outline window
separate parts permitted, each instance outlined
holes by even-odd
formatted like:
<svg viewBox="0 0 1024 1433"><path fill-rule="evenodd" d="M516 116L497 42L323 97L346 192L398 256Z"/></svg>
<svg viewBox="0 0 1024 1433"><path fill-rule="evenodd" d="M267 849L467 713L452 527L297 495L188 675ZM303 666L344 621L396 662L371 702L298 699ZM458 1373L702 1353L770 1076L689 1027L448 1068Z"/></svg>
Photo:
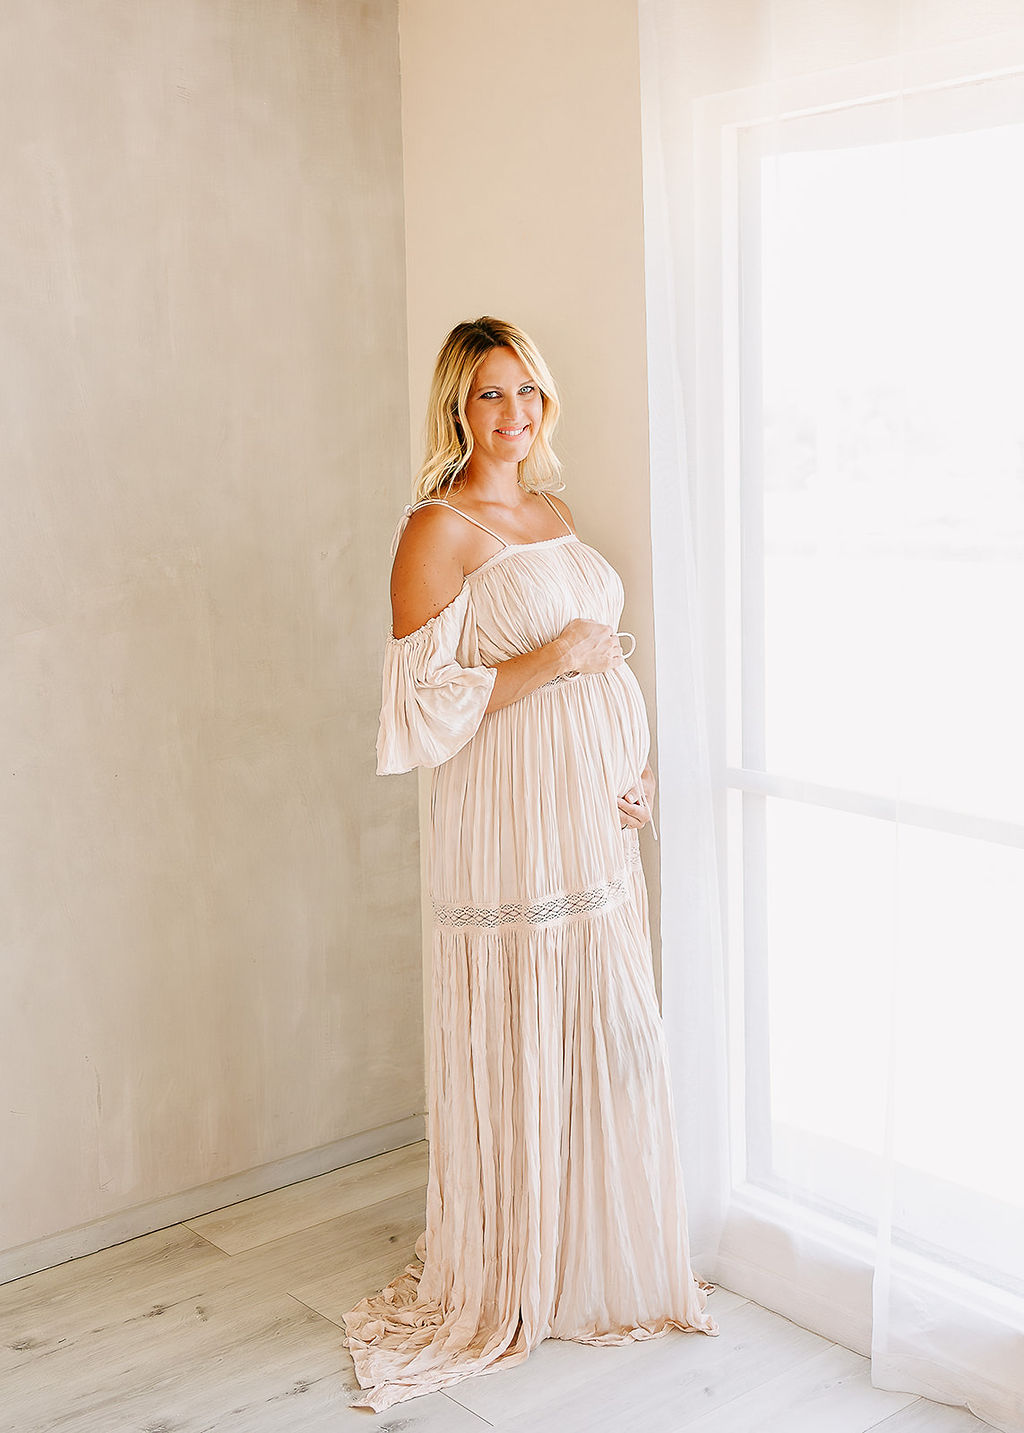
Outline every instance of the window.
<svg viewBox="0 0 1024 1433"><path fill-rule="evenodd" d="M900 1181L894 1208L904 1242L1024 1292L1024 1269L1005 1262L1024 1213L1024 1164L1019 1137L1019 1032L1024 1000L1024 426L1024 108L1024 76L1012 74L775 116L735 124L734 170L722 173L722 293L711 297L726 349L722 415L728 488L723 534L726 566L729 960L742 1001L732 1014L742 1125L737 1141L745 1184L811 1207L838 1224L870 1231L878 1214L887 1140Z"/></svg>

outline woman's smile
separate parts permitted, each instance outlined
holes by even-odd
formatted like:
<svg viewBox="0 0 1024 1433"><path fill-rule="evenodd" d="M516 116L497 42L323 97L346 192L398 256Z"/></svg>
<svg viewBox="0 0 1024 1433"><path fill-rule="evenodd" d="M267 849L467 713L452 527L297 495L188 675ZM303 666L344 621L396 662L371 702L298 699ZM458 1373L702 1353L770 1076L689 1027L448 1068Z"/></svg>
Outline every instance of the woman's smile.
<svg viewBox="0 0 1024 1433"><path fill-rule="evenodd" d="M471 475L493 462L499 465L518 465L523 462L537 436L543 414L543 397L537 382L514 351L509 346L500 346L490 350L479 366L465 404L466 420L473 438L473 455L467 471Z"/></svg>

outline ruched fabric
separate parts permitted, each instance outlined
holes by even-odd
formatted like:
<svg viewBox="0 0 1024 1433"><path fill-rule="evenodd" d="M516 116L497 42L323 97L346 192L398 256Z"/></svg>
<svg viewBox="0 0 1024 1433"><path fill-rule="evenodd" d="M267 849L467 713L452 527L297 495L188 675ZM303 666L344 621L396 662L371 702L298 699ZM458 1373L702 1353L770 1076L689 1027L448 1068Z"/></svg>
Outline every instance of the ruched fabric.
<svg viewBox="0 0 1024 1433"><path fill-rule="evenodd" d="M669 1082L668 1055L653 976L647 901L637 831L621 829L616 799L639 781L651 740L640 688L629 668L556 680L506 707L485 714L496 663L549 642L576 616L618 626L624 597L617 573L597 551L569 533L543 542L508 546L468 575L460 595L424 629L387 645L377 769L432 766L427 880L434 914L427 1122L429 1153L425 1228L415 1247L416 1262L343 1316L363 1406L380 1411L416 1395L445 1388L471 1375L521 1362L546 1337L603 1345L661 1336L673 1329L718 1334L705 1289L690 1268L685 1197Z"/></svg>
<svg viewBox="0 0 1024 1433"><path fill-rule="evenodd" d="M466 621L471 590L467 580L459 594L439 614L413 633L398 639L390 635L386 643L382 678L383 700L377 745L377 774L403 773L419 766L436 767L459 751L477 731L496 678L495 667L464 667L454 659L460 633Z"/></svg>

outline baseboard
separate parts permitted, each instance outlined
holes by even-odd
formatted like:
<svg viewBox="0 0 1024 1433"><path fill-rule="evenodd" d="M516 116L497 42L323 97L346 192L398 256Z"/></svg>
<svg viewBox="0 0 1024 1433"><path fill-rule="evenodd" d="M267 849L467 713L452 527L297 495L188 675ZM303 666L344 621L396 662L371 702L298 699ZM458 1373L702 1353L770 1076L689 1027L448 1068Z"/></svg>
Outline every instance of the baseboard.
<svg viewBox="0 0 1024 1433"><path fill-rule="evenodd" d="M68 1261L300 1181L424 1139L426 1118L420 1114L200 1186L106 1216L100 1219L0 1252L0 1284Z"/></svg>

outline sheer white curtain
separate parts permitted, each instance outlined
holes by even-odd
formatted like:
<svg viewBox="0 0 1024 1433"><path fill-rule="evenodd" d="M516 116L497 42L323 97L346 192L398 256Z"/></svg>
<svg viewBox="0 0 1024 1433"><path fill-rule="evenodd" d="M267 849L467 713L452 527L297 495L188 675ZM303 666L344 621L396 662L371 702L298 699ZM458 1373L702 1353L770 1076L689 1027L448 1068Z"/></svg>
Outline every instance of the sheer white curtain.
<svg viewBox="0 0 1024 1433"><path fill-rule="evenodd" d="M1013 5L863 0L811 7L793 0L641 0L661 822L664 1012L674 1060L695 1261L702 1273L871 1358L873 1384L967 1407L997 1428L1024 1431L1024 670L1020 636L1024 605L1024 7Z"/></svg>

